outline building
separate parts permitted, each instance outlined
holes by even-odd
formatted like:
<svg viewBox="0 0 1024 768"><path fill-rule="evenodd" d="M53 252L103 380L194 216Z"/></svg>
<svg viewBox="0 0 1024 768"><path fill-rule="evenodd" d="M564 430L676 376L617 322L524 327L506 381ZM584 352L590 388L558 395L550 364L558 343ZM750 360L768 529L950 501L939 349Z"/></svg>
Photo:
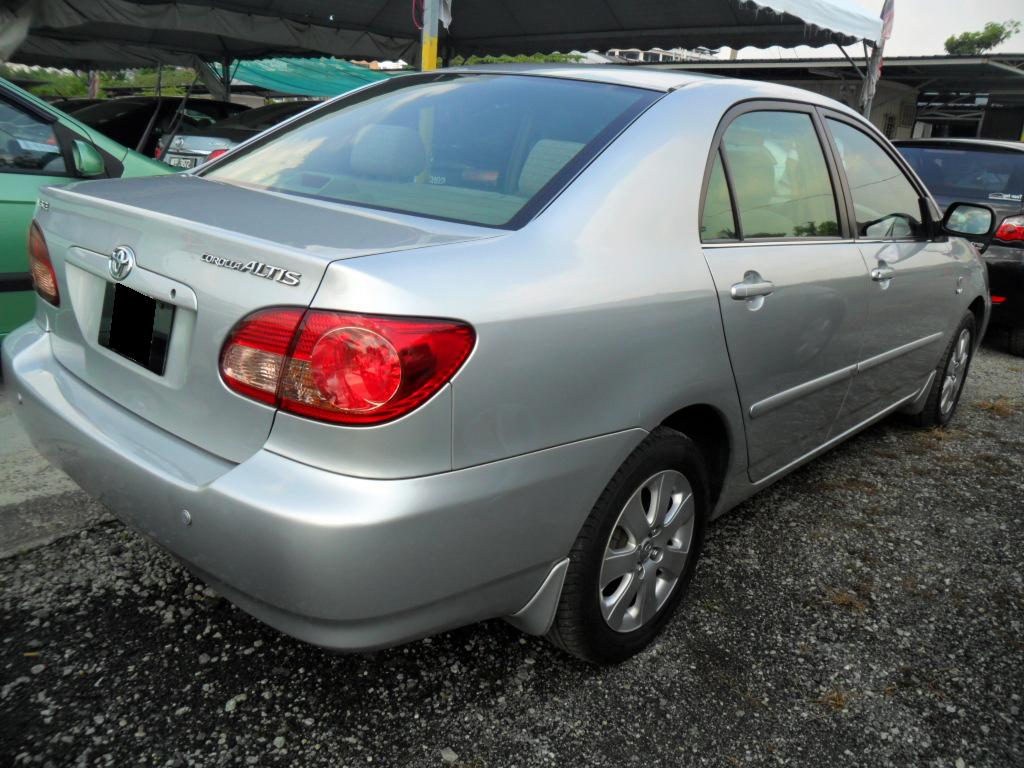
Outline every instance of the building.
<svg viewBox="0 0 1024 768"><path fill-rule="evenodd" d="M871 121L891 139L935 136L978 137L1009 140L1024 140L1024 54L1003 53L974 56L893 57L885 59L871 114ZM841 59L775 59L717 60L712 61L680 62L652 65L788 84L826 95L857 109L864 63Z"/></svg>
<svg viewBox="0 0 1024 768"><path fill-rule="evenodd" d="M651 64L710 61L714 60L716 51L705 48L690 49L676 48L668 50L657 48L644 50L637 48L615 48L607 51L606 55L613 63L638 63Z"/></svg>

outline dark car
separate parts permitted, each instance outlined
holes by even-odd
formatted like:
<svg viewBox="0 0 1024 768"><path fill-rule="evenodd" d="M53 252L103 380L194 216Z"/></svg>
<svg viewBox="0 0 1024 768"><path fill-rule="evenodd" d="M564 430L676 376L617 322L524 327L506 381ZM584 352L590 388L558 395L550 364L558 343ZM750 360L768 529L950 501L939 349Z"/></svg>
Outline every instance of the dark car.
<svg viewBox="0 0 1024 768"><path fill-rule="evenodd" d="M75 118L119 143L149 156L154 156L159 141L172 127L181 102L179 97L168 98L145 96L134 96L107 100L75 111ZM227 102L203 99L188 99L182 112L179 130L192 130L208 126L247 109L243 106Z"/></svg>
<svg viewBox="0 0 1024 768"><path fill-rule="evenodd" d="M49 102L51 106L64 112L70 114L89 106L105 101L99 98L79 97L71 97L69 98L58 98Z"/></svg>
<svg viewBox="0 0 1024 768"><path fill-rule="evenodd" d="M165 149L166 141L162 143L161 159L169 165L179 168L191 168L218 157L239 144L319 103L312 100L297 100L271 104L242 112L205 128L179 130L173 138L170 149Z"/></svg>
<svg viewBox="0 0 1024 768"><path fill-rule="evenodd" d="M959 201L978 202L993 208L997 215L997 227L993 241L983 254L988 268L993 309L992 324L1008 328L1009 347L1013 354L1024 356L1024 143L978 139L920 139L893 142L925 183L938 203L944 207Z"/></svg>

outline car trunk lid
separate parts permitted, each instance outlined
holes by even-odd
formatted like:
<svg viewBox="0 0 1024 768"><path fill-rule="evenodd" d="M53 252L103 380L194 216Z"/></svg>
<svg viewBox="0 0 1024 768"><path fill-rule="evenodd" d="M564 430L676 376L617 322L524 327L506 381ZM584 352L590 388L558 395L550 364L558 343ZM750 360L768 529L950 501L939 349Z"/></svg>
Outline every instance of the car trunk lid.
<svg viewBox="0 0 1024 768"><path fill-rule="evenodd" d="M166 176L113 182L92 182L45 190L39 217L62 287L61 306L49 314L54 355L71 372L125 408L165 430L230 461L242 461L264 445L276 410L232 392L219 379L219 354L224 340L235 323L255 310L272 306L309 306L328 264L335 260L494 236L495 230L389 214L262 192L186 176ZM132 304L117 297L126 289L160 301L155 314L169 322L163 371L135 362L108 345L121 321L145 335L160 337L154 318L117 315L117 308ZM111 253L117 248L131 249L134 264L118 281L111 272Z"/></svg>

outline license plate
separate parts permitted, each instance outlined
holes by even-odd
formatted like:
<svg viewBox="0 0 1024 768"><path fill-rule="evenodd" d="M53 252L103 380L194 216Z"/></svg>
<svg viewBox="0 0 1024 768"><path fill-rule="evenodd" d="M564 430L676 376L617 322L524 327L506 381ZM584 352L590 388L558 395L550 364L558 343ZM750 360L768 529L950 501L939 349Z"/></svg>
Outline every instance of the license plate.
<svg viewBox="0 0 1024 768"><path fill-rule="evenodd" d="M167 155L167 164L171 166L186 169L190 169L196 166L196 158L177 155Z"/></svg>
<svg viewBox="0 0 1024 768"><path fill-rule="evenodd" d="M137 292L121 284L111 284L107 285L102 312L98 344L159 375L164 375L167 354L174 313L174 306Z"/></svg>

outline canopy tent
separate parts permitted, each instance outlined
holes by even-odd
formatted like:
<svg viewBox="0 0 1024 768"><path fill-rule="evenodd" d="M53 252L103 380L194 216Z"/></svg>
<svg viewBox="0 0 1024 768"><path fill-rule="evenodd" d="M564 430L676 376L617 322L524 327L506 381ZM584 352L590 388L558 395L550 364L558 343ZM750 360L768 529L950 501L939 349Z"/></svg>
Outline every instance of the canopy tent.
<svg viewBox="0 0 1024 768"><path fill-rule="evenodd" d="M420 34L408 0L165 0L13 0L0 9L0 58L23 63L79 68L116 68L161 63L191 65L197 58L208 62L308 54L367 59L417 59ZM440 41L440 50L447 55L526 54L622 47L817 46L879 40L882 21L852 0L531 0L451 0L452 22Z"/></svg>
<svg viewBox="0 0 1024 768"><path fill-rule="evenodd" d="M372 82L388 79L394 75L383 71L373 70L334 58L276 58L251 61L242 61L232 66L232 84L244 83L276 92L299 95L331 97L344 93Z"/></svg>

